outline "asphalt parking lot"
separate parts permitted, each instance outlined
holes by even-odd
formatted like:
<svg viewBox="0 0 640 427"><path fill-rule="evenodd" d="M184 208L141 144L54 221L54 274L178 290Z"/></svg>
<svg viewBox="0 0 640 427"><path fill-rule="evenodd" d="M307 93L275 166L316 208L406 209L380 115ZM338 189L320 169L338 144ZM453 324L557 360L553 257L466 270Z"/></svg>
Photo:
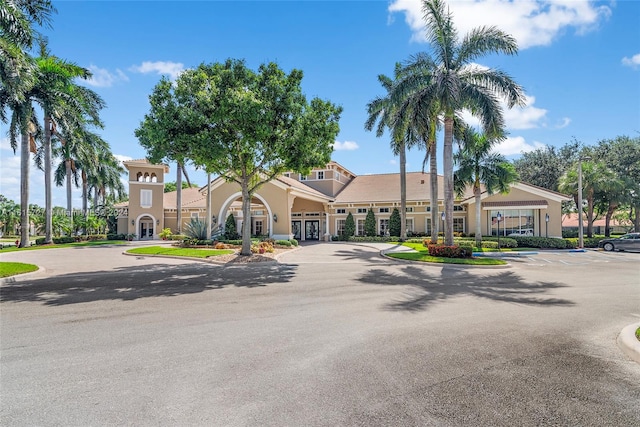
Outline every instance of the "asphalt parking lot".
<svg viewBox="0 0 640 427"><path fill-rule="evenodd" d="M509 269L464 268L396 262L381 257L377 248L344 244L317 244L282 256L279 264L229 267L172 259L121 256L122 248L94 248L35 251L0 255L0 259L41 263L45 270L0 286L0 424L4 426L45 425L369 426L380 425L495 426L532 425L640 426L640 365L626 358L615 344L616 336L625 325L640 320L640 254L612 253L547 253L514 262Z"/></svg>

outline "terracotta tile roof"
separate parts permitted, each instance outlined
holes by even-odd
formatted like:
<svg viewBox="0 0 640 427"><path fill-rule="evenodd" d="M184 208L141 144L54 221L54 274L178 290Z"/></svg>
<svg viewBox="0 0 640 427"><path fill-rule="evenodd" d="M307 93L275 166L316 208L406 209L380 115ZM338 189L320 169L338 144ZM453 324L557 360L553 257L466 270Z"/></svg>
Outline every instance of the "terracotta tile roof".
<svg viewBox="0 0 640 427"><path fill-rule="evenodd" d="M393 173L391 174L384 174L364 175L355 177L336 197L335 203L355 203L378 202L396 202L400 200L400 173ZM430 177L428 173L416 172L409 172L407 175L407 201L425 200L429 200L430 196ZM442 200L444 197L443 177L438 175L438 199ZM464 198L472 194L470 188Z"/></svg>
<svg viewBox="0 0 640 427"><path fill-rule="evenodd" d="M187 188L182 190L182 208L206 208L206 197L200 191L198 188ZM163 207L166 209L175 209L177 200L177 191L171 191L173 192L164 193L163 202Z"/></svg>
<svg viewBox="0 0 640 427"><path fill-rule="evenodd" d="M569 214L563 214L562 219L562 227L578 227L579 222L577 213L573 213ZM604 216L595 220L594 221L593 225L597 227L598 226L603 227L607 224ZM624 226L624 224L620 224L615 218L612 218L610 222L610 227L619 226ZM583 216L583 224L586 230L588 223L586 213Z"/></svg>

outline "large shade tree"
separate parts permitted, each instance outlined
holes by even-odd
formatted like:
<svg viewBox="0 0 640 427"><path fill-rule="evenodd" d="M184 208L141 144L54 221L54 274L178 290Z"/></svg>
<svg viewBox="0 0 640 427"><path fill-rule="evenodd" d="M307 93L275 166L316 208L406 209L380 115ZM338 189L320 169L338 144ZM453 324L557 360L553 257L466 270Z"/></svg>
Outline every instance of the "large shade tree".
<svg viewBox="0 0 640 427"><path fill-rule="evenodd" d="M161 83L154 88L154 96L166 101L167 114L155 114L156 120L168 122L157 124L160 129L168 129L166 143L180 147L190 147L186 157L208 172L218 174L228 181L237 183L241 189L244 226L242 230L242 255L251 255L251 198L261 186L287 170L307 174L312 167L324 165L330 160L333 144L339 130L338 121L342 108L315 97L309 102L301 90L302 71L294 69L287 74L274 63L263 64L255 71L247 67L244 61L229 59L223 63L205 64L182 73L172 85ZM144 135L149 123L145 119L138 131Z"/></svg>
<svg viewBox="0 0 640 427"><path fill-rule="evenodd" d="M479 57L490 54L501 53L512 55L517 53L517 44L514 38L495 27L481 27L473 29L466 35L460 38L453 22L453 17L443 0L424 0L423 8L426 36L431 45L432 55L421 53L413 57L406 66L414 68L424 68L433 74L426 85L423 80L416 79L415 84L424 86L413 89L420 92L423 100L431 100L431 105L437 105L439 113L443 115L444 129L443 162L445 210L446 217L445 234L445 244L453 245L453 208L454 196L453 173L453 151L454 123L456 114L466 109L479 119L484 133L490 136L502 134L504 123L500 98L504 99L509 108L518 105L523 105L525 100L521 87L507 74L501 70L482 67L473 64Z"/></svg>
<svg viewBox="0 0 640 427"><path fill-rule="evenodd" d="M454 160L458 167L454 175L454 189L460 197L468 187L472 187L475 200L475 235L476 247L481 247L482 238L481 219L481 198L483 185L487 194L492 194L497 191L504 193L509 192L510 186L517 178L517 174L513 165L507 161L504 156L494 151L495 146L501 138L490 138L468 127L462 138L462 148L455 156Z"/></svg>

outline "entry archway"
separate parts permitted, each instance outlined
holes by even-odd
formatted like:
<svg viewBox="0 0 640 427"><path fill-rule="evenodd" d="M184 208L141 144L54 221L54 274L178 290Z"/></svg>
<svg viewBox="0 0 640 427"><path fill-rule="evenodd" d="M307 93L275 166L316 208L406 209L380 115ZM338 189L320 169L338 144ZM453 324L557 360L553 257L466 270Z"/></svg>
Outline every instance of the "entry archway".
<svg viewBox="0 0 640 427"><path fill-rule="evenodd" d="M242 192L236 192L228 197L223 203L220 210L218 215L219 221L221 225L225 223L229 209L234 202L239 199L242 200ZM267 212L266 217L266 221L268 225L267 230L270 237L273 235L273 212L269 204L266 199L258 194L254 194L251 200L255 199L259 200L265 208ZM237 225L239 234L241 234L241 230L237 223ZM252 224L252 231L254 230L255 224ZM244 222L244 217L240 219Z"/></svg>

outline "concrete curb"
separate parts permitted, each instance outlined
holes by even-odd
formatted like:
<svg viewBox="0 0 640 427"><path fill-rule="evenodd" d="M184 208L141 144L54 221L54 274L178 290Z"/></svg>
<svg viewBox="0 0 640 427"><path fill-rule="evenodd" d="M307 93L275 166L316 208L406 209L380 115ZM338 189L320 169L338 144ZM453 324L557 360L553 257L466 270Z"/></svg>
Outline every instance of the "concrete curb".
<svg viewBox="0 0 640 427"><path fill-rule="evenodd" d="M269 266L276 265L280 263L278 259L283 255L299 250L302 247L298 246L287 251L275 255L272 261L249 262L247 263L235 264L232 262L221 262L215 261L215 257L202 258L182 256L177 256L158 254L141 254L129 253L125 250L122 254L127 256L148 257L167 258L193 261L217 265L221 267L260 266Z"/></svg>
<svg viewBox="0 0 640 427"><path fill-rule="evenodd" d="M626 326L628 327L623 328L617 338L617 343L621 350L630 358L636 362L640 364L640 341L636 337L635 332L640 326L640 322Z"/></svg>
<svg viewBox="0 0 640 427"><path fill-rule="evenodd" d="M25 273L22 273L7 277L1 278L0 279L0 286L4 285L5 284L18 282L22 280L23 278L27 278L34 275L41 274L47 270L43 267L37 265L38 269L37 270Z"/></svg>
<svg viewBox="0 0 640 427"><path fill-rule="evenodd" d="M387 255L390 253L412 253L409 251L399 251L401 252L390 250L380 250L380 256L385 258L396 262L411 263L415 264L416 263L422 264L435 267L452 268L470 268L493 269L507 269L513 266L509 264L503 265L476 265L462 264L440 263L425 261L416 261L397 258L391 257Z"/></svg>

